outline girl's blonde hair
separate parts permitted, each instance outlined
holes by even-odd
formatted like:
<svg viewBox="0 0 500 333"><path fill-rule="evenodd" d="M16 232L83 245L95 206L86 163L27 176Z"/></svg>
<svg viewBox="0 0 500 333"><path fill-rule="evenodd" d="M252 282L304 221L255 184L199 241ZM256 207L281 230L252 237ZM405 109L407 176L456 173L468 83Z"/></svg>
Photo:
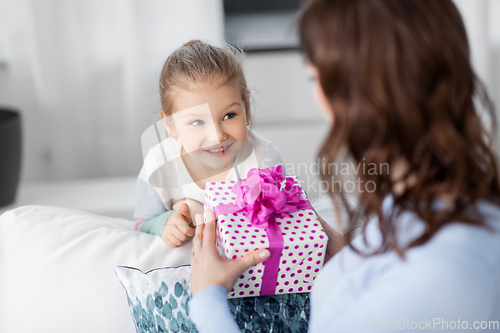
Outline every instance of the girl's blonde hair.
<svg viewBox="0 0 500 333"><path fill-rule="evenodd" d="M190 91L194 85L200 84L207 84L219 87L228 84L233 84L237 85L244 103L247 121L250 122L251 118L250 107L250 94L239 57L241 59L241 52L229 46L227 48L217 47L198 40L191 40L176 50L169 56L164 65L161 74L159 83L162 108L165 115L169 116L174 113L174 106L175 94L180 90L185 90Z"/></svg>

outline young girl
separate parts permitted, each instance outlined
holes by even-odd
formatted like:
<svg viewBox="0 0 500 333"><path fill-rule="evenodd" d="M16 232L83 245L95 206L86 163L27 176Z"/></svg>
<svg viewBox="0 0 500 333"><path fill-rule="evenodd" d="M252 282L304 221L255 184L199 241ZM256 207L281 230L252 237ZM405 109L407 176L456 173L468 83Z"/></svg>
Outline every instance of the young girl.
<svg viewBox="0 0 500 333"><path fill-rule="evenodd" d="M158 235L171 247L178 247L194 235L191 215L203 211L205 183L213 181L235 180L245 178L250 168L263 168L283 164L280 153L272 143L250 130L250 95L240 62L231 50L213 46L197 40L187 43L172 53L165 63L160 76L160 91L162 108L160 114L164 126L155 126L156 134L168 132L168 137L150 149L146 156L137 181L135 219L137 223L136 230Z"/></svg>

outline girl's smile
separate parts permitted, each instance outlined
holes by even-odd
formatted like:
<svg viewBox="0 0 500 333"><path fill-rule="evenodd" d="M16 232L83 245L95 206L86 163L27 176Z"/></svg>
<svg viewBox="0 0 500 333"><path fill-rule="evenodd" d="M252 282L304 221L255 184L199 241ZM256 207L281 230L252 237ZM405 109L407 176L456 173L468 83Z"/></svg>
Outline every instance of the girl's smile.
<svg viewBox="0 0 500 333"><path fill-rule="evenodd" d="M216 157L221 157L226 155L229 151L234 142L229 142L231 143L225 142L227 143L220 143L222 144L215 147L203 149L203 151L207 153L211 156Z"/></svg>

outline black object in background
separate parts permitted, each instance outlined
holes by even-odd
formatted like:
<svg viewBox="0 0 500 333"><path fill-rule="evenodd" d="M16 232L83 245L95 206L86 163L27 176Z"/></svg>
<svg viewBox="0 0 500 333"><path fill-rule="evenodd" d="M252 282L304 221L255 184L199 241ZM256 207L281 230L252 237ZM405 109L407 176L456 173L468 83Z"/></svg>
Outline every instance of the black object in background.
<svg viewBox="0 0 500 333"><path fill-rule="evenodd" d="M249 1L235 0L224 0L225 34L226 42L235 47L248 52L296 51L300 49L296 20L300 7L306 0L253 0Z"/></svg>
<svg viewBox="0 0 500 333"><path fill-rule="evenodd" d="M13 202L15 199L19 182L21 163L21 119L20 114L16 110L10 109L0 108L0 206L4 206Z"/></svg>
<svg viewBox="0 0 500 333"><path fill-rule="evenodd" d="M233 14L237 13L240 14L245 13L260 12L269 12L292 11L298 11L305 1L303 0L254 0L250 1L232 0L224 0L224 9L227 14Z"/></svg>

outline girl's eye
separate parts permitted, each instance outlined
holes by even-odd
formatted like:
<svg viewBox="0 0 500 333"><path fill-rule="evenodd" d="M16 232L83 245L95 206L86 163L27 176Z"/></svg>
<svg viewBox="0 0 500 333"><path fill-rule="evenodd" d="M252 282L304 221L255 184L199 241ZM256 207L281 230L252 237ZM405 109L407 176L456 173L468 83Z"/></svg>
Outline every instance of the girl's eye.
<svg viewBox="0 0 500 333"><path fill-rule="evenodd" d="M199 126L204 124L205 123L201 120L196 120L192 122L191 121L190 125Z"/></svg>
<svg viewBox="0 0 500 333"><path fill-rule="evenodd" d="M230 113L229 113L224 116L224 120L232 119L232 118L236 116L237 115L233 112L232 112Z"/></svg>

